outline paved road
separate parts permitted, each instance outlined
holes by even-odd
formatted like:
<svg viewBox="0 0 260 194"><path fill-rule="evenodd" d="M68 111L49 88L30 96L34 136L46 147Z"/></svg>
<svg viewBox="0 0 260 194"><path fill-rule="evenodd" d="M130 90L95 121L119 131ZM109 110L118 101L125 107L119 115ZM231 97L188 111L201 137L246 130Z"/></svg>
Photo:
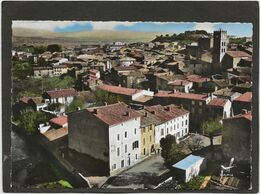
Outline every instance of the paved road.
<svg viewBox="0 0 260 194"><path fill-rule="evenodd" d="M162 157L159 155L153 155L138 164L137 164L131 168L127 170L126 170L118 175L111 178L110 179L103 187L104 188L130 188L132 189L145 188L147 184L152 184L155 179L160 175L169 170L164 166L164 162Z"/></svg>
<svg viewBox="0 0 260 194"><path fill-rule="evenodd" d="M123 173L142 173L140 172L146 173L150 173L155 175L159 175L163 173L168 170L164 165L164 161L161 155L153 155L138 164Z"/></svg>

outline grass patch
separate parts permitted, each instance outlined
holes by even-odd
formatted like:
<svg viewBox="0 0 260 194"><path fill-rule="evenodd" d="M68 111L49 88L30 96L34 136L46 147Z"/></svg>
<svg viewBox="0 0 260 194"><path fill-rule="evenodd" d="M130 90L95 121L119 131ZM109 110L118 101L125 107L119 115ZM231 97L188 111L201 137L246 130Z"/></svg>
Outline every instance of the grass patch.
<svg viewBox="0 0 260 194"><path fill-rule="evenodd" d="M189 181L190 182L180 184L181 188L181 190L199 190L200 187L203 182L205 177L203 176L197 176L193 178Z"/></svg>
<svg viewBox="0 0 260 194"><path fill-rule="evenodd" d="M62 189L67 188L71 189L73 188L69 182L65 180L59 180L59 181L44 183L38 184L32 187L37 188L45 188L49 189L58 188L64 188Z"/></svg>

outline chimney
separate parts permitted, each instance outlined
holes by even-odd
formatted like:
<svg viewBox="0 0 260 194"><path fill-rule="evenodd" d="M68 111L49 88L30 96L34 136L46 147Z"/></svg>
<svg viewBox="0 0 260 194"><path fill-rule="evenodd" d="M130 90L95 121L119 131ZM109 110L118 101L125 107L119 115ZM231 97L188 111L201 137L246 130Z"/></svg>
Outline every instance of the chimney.
<svg viewBox="0 0 260 194"><path fill-rule="evenodd" d="M183 104L181 104L180 107L181 109L185 109L183 107Z"/></svg>
<svg viewBox="0 0 260 194"><path fill-rule="evenodd" d="M120 87L121 87L121 84L117 85Z"/></svg>
<svg viewBox="0 0 260 194"><path fill-rule="evenodd" d="M170 111L170 106L166 106L165 109L166 111Z"/></svg>
<svg viewBox="0 0 260 194"><path fill-rule="evenodd" d="M97 114L98 112L99 111L95 108L96 109L93 109L94 114Z"/></svg>
<svg viewBox="0 0 260 194"><path fill-rule="evenodd" d="M79 111L80 109L80 107L77 107L76 110Z"/></svg>
<svg viewBox="0 0 260 194"><path fill-rule="evenodd" d="M155 113L154 109L153 111L151 111L152 114L156 114Z"/></svg>
<svg viewBox="0 0 260 194"><path fill-rule="evenodd" d="M106 102L104 102L105 106L107 106L109 104Z"/></svg>
<svg viewBox="0 0 260 194"><path fill-rule="evenodd" d="M125 116L130 116L130 115L129 111L126 111L124 115Z"/></svg>
<svg viewBox="0 0 260 194"><path fill-rule="evenodd" d="M248 113L247 109L242 109L242 114L247 114Z"/></svg>
<svg viewBox="0 0 260 194"><path fill-rule="evenodd" d="M145 111L143 115L145 117L147 117L147 112Z"/></svg>

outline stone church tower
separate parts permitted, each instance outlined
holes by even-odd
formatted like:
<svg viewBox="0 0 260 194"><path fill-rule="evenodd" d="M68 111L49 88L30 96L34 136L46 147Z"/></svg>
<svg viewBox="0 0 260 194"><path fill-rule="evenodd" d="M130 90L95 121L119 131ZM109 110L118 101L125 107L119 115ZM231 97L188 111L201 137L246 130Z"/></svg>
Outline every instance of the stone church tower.
<svg viewBox="0 0 260 194"><path fill-rule="evenodd" d="M224 31L220 29L221 30L215 31L214 30L213 41L213 69L212 73L220 73L222 69L222 67L221 63L224 56L227 50L228 39L227 35L227 31Z"/></svg>

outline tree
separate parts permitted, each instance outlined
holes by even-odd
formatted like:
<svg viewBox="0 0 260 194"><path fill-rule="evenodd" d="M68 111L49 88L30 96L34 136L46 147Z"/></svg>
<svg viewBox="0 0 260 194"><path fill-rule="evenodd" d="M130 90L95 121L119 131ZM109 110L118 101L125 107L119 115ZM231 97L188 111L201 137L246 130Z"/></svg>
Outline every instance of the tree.
<svg viewBox="0 0 260 194"><path fill-rule="evenodd" d="M70 112L76 111L78 107L81 108L83 108L84 104L84 102L77 98L75 99L71 102L67 108L68 109L65 111Z"/></svg>
<svg viewBox="0 0 260 194"><path fill-rule="evenodd" d="M213 149L213 140L214 136L218 135L223 129L223 127L220 121L220 118L216 118L218 119L203 122L202 125L203 135L209 137L210 139L210 144L212 151Z"/></svg>
<svg viewBox="0 0 260 194"><path fill-rule="evenodd" d="M33 54L41 54L45 52L47 48L46 46L42 45L38 46L34 46L33 50Z"/></svg>
<svg viewBox="0 0 260 194"><path fill-rule="evenodd" d="M113 104L119 102L119 101L121 102L125 102L125 101L121 96L113 94L111 94L105 91L99 90L98 89L95 93L96 97L96 100L95 104L96 106L100 106L105 105L105 103L109 104Z"/></svg>
<svg viewBox="0 0 260 194"><path fill-rule="evenodd" d="M19 119L20 123L19 126L26 131L27 134L32 134L36 132L39 126L39 124L43 123L47 121L49 121L48 120L47 116L43 113L41 112L37 112L32 110L28 110L23 112L22 113Z"/></svg>
<svg viewBox="0 0 260 194"><path fill-rule="evenodd" d="M192 152L198 150L202 148L202 142L203 144L202 139L202 137L200 135L196 134L193 136L192 136L188 143L188 147Z"/></svg>
<svg viewBox="0 0 260 194"><path fill-rule="evenodd" d="M47 51L49 51L53 53L54 52L61 52L62 50L60 45L56 44L52 44L47 46Z"/></svg>
<svg viewBox="0 0 260 194"><path fill-rule="evenodd" d="M59 109L63 106L62 105L61 103L53 103L48 106L48 110L52 111L56 111L61 110Z"/></svg>
<svg viewBox="0 0 260 194"><path fill-rule="evenodd" d="M160 140L160 147L162 148L161 155L164 159L166 165L171 165L176 162L184 158L185 155L179 150L176 144L176 141L175 136L168 134L170 135L168 135Z"/></svg>
<svg viewBox="0 0 260 194"><path fill-rule="evenodd" d="M27 62L19 61L15 61L12 66L12 78L15 80L22 80L28 78L26 77L32 73L32 66Z"/></svg>

